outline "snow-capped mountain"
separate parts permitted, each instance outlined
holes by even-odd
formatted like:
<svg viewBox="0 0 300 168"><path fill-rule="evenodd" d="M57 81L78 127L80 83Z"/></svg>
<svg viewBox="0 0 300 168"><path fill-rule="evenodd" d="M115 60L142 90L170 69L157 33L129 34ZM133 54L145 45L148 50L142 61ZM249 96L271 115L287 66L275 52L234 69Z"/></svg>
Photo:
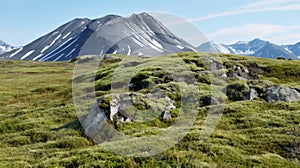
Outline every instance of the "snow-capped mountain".
<svg viewBox="0 0 300 168"><path fill-rule="evenodd" d="M255 39L251 41L239 41L236 43L230 45L220 44L209 42L203 44L198 47L199 52L200 51L208 52L221 53L228 53L240 55L246 55L259 57L268 58L274 58L283 57L287 59L300 59L300 43L298 43L294 45L277 45L273 43L255 38L257 39Z"/></svg>
<svg viewBox="0 0 300 168"><path fill-rule="evenodd" d="M232 51L230 52L236 54L241 55L254 55L256 51L257 51L264 47L267 42L259 39L258 38L253 40L248 42L249 41L240 41L236 43L231 45L227 45L226 47L227 47Z"/></svg>
<svg viewBox="0 0 300 168"><path fill-rule="evenodd" d="M257 51L255 53L253 56L262 57L273 58L275 59L279 57L283 57L287 59L298 59L298 58L294 53L290 51L286 48L283 46L276 45L269 42L267 42L264 47Z"/></svg>
<svg viewBox="0 0 300 168"><path fill-rule="evenodd" d="M298 56L298 59L300 59L300 42L298 43L297 43L294 45L287 45L289 46L285 47L287 51L288 50L290 52L291 52L297 56Z"/></svg>
<svg viewBox="0 0 300 168"><path fill-rule="evenodd" d="M17 47L14 47L10 45L8 45L8 44L4 42L0 39L0 54L2 54L10 51L16 48Z"/></svg>
<svg viewBox="0 0 300 168"><path fill-rule="evenodd" d="M115 15L108 15L102 18L92 20L88 19L75 19L61 26L55 30L27 45L22 48L4 54L2 57L9 59L31 60L50 61L58 61L71 60L78 56L92 54L100 55L105 54L145 55L151 55L153 56L186 51L197 51L194 47L183 40L177 37L172 33L161 23L153 17L146 13L142 13L140 14L134 14L129 17L123 17Z"/></svg>
<svg viewBox="0 0 300 168"><path fill-rule="evenodd" d="M224 44L217 43L213 41L209 41L209 42L204 43L198 47L196 48L200 51L207 52L217 53L221 53L230 54L231 52L228 47L223 45Z"/></svg>

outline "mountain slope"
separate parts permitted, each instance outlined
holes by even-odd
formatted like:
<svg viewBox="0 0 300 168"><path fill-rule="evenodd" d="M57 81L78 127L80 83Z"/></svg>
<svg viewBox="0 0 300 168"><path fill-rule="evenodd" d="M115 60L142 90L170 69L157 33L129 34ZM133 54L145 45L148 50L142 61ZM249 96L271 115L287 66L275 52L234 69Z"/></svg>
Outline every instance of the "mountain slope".
<svg viewBox="0 0 300 168"><path fill-rule="evenodd" d="M217 53L224 53L228 54L231 53L231 52L228 47L224 45L219 43L215 43L214 41L210 41L202 44L198 47L197 46L198 51L208 52Z"/></svg>
<svg viewBox="0 0 300 168"><path fill-rule="evenodd" d="M142 13L140 14L134 14L131 16L126 18L115 15L108 15L102 18L92 20L88 19L75 19L61 26L55 30L18 50L12 51L1 56L8 59L23 60L57 61L71 60L80 55L94 54L98 55L107 54L142 55L163 55L165 54L196 50L195 48L183 40L177 37L158 21L147 13Z"/></svg>
<svg viewBox="0 0 300 168"><path fill-rule="evenodd" d="M244 42L240 41L234 44L226 46L231 49L232 52L231 53L239 55L254 55L256 51L257 51L263 47L266 43L266 41L260 40L258 38L248 42Z"/></svg>
<svg viewBox="0 0 300 168"><path fill-rule="evenodd" d="M299 60L300 58L300 42L298 43L294 44L296 45L291 45L287 47L287 49L298 57Z"/></svg>
<svg viewBox="0 0 300 168"><path fill-rule="evenodd" d="M10 51L14 49L16 48L12 46L7 44L3 41L0 39L0 54L2 54Z"/></svg>
<svg viewBox="0 0 300 168"><path fill-rule="evenodd" d="M279 57L283 57L287 59L298 59L298 57L294 54L286 50L284 47L273 44L269 42L267 42L265 46L259 50L254 53L253 56L262 57L275 58L275 59Z"/></svg>
<svg viewBox="0 0 300 168"><path fill-rule="evenodd" d="M254 55L256 51L257 51L264 47L267 42L268 41L264 41L257 38L251 41L239 41L233 44L229 45L217 43L211 41L203 44L198 47L197 47L199 51L207 52L220 53L228 53L240 55Z"/></svg>

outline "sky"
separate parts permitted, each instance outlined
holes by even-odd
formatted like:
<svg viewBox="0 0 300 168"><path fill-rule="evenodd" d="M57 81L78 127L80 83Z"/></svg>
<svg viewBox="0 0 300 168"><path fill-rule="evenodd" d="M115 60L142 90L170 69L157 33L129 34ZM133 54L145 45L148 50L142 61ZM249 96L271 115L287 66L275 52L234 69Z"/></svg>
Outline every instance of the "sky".
<svg viewBox="0 0 300 168"><path fill-rule="evenodd" d="M63 24L75 18L88 18L92 19L102 17L108 14L116 14L124 16L128 16L133 13L148 12L159 12L166 13L177 16L184 19L194 26L200 31L202 31L209 40L222 43L229 44L239 41L248 41L257 38L270 41L279 44L293 44L300 41L300 0L204 0L153 0L149 1L127 0L91 0L87 1L77 0L0 0L0 39L11 45L18 46L23 46L44 35L52 31Z"/></svg>

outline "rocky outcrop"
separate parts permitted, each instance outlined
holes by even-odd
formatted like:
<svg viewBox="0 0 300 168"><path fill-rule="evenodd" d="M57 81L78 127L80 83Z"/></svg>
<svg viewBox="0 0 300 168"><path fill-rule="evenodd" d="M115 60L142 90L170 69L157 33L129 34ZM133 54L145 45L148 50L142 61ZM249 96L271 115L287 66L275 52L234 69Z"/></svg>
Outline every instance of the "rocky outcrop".
<svg viewBox="0 0 300 168"><path fill-rule="evenodd" d="M249 70L243 66L239 66L233 65L232 66L231 70L230 68L226 75L230 78L235 79L241 80L245 80L249 79Z"/></svg>
<svg viewBox="0 0 300 168"><path fill-rule="evenodd" d="M250 88L247 84L243 83L232 83L227 86L226 91L228 98L233 101L254 100L260 98L265 100L268 102L274 102L278 101L291 102L300 101L300 94L296 89L288 87L284 87L277 85L275 85L258 89L250 86Z"/></svg>
<svg viewBox="0 0 300 168"><path fill-rule="evenodd" d="M246 100L249 96L248 97L250 90L249 86L245 83L231 83L233 84L229 84L226 88L226 94L229 100L235 101L239 101Z"/></svg>
<svg viewBox="0 0 300 168"><path fill-rule="evenodd" d="M295 89L287 87L282 87L278 85L275 85L271 87L265 89L266 97L266 101L271 102L279 101L292 102L299 101L300 99L300 93Z"/></svg>
<svg viewBox="0 0 300 168"><path fill-rule="evenodd" d="M232 64L228 63L224 65L227 69L228 70L226 74L226 76L230 79L235 79L243 81L244 80L254 80L258 79L258 75L264 73L261 69L261 68L258 67L257 63L253 62L244 62L240 64Z"/></svg>
<svg viewBox="0 0 300 168"><path fill-rule="evenodd" d="M204 96L200 98L200 103L199 103L201 107L213 105L215 105L219 104L219 101L215 98L211 96Z"/></svg>
<svg viewBox="0 0 300 168"><path fill-rule="evenodd" d="M164 121L170 120L172 117L170 111L177 108L174 104L176 102L172 100L167 96L159 92L154 93L149 93L145 94L137 93L116 94L112 95L107 95L103 97L99 104L99 108L104 112L107 119L115 125L124 122L129 122L138 120L147 121L151 120L151 116L154 118L159 116L163 116L162 117Z"/></svg>

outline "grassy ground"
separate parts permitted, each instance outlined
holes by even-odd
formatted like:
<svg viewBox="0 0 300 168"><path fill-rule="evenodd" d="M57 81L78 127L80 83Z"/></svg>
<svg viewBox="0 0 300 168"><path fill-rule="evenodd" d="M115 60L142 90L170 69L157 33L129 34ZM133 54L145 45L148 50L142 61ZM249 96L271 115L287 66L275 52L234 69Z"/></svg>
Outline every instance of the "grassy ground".
<svg viewBox="0 0 300 168"><path fill-rule="evenodd" d="M209 107L200 107L196 122L191 131L177 145L162 153L149 157L129 157L121 156L105 150L99 145L95 145L91 140L83 135L82 129L77 119L72 100L72 74L75 63L46 63L27 61L0 61L0 163L0 167L300 167L300 102L288 103L282 102L268 103L263 100L245 101L226 101L223 115L215 131L205 142L199 142L199 136ZM296 88L300 88L300 61L259 59L251 57L244 57L229 55L223 55L221 61L224 65L231 64L248 66L249 62L256 62L261 70L258 74L260 79L271 83L285 85ZM96 87L98 97L109 92L109 81L114 67L119 66L117 61L106 61L100 68L96 78ZM162 120L155 120L153 124L149 124L143 133L138 132L141 125L132 123L123 126L120 130L127 134L140 136L154 133L166 126ZM195 73L206 69L198 55L191 53L184 53L179 55ZM146 83L162 80L161 70L153 70L141 71L135 78ZM206 75L196 77L202 94L209 94L211 79ZM173 59L171 55L159 60L167 62ZM147 92L147 90L136 87L134 91ZM178 99L178 94L174 93L174 95L169 95L174 99ZM229 83L237 81L226 81Z"/></svg>

